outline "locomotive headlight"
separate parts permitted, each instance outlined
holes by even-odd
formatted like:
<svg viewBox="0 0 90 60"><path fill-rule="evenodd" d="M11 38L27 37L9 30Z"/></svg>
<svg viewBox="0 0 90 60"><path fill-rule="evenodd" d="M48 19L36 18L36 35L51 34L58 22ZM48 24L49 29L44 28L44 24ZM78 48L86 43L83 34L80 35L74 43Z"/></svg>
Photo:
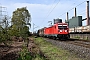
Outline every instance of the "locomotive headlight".
<svg viewBox="0 0 90 60"><path fill-rule="evenodd" d="M62 32L62 30L59 31Z"/></svg>
<svg viewBox="0 0 90 60"><path fill-rule="evenodd" d="M64 31L67 32L67 30Z"/></svg>

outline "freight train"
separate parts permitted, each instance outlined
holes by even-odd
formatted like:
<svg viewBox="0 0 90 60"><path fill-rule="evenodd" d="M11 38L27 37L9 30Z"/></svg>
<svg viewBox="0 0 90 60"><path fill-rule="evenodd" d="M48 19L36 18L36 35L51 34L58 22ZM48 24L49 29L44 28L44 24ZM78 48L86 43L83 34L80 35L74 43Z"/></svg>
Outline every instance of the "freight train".
<svg viewBox="0 0 90 60"><path fill-rule="evenodd" d="M42 36L55 39L59 38L60 39L65 38L66 39L70 38L69 32L69 28L67 23L62 23L62 19L54 19L54 24L53 25L49 27L45 27L41 29L38 30L37 34L38 36Z"/></svg>

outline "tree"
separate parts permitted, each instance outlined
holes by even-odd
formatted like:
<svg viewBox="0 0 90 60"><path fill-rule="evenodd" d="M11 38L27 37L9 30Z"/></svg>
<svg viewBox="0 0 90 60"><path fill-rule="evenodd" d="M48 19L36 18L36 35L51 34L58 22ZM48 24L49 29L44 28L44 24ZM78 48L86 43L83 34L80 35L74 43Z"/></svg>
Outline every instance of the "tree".
<svg viewBox="0 0 90 60"><path fill-rule="evenodd" d="M27 7L24 7L20 8L16 8L18 9L14 11L12 16L12 20L11 23L12 21L12 26L11 31L12 31L11 35L15 34L14 35L21 36L23 37L23 33L25 35L26 32L29 31L28 26L27 28L28 23L31 27L30 20L31 22L31 16L29 12L26 8ZM25 27L26 27L26 28L25 29ZM16 32L17 33L15 33L15 32ZM12 33L13 33L14 34L12 34Z"/></svg>
<svg viewBox="0 0 90 60"><path fill-rule="evenodd" d="M29 24L27 23L30 22L31 14L30 16L28 9L27 11L26 7L22 7L24 8L17 8L17 10L13 12L12 20L12 24L15 25L19 24L20 25L22 26L23 25Z"/></svg>
<svg viewBox="0 0 90 60"><path fill-rule="evenodd" d="M2 22L0 22L0 42L2 42L6 45L8 44L6 43L5 42L10 39L10 37L8 33L8 29L9 25L8 21L8 17L9 16L5 15L2 20Z"/></svg>

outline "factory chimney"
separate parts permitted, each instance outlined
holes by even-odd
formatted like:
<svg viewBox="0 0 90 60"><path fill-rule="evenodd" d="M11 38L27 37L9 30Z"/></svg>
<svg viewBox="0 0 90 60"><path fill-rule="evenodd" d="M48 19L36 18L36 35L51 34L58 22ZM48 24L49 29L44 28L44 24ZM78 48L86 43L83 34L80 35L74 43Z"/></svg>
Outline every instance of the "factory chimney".
<svg viewBox="0 0 90 60"><path fill-rule="evenodd" d="M76 8L75 6L74 16L76 17Z"/></svg>
<svg viewBox="0 0 90 60"><path fill-rule="evenodd" d="M87 13L86 12L87 16L87 25L90 25L89 16L89 1L87 1L87 5L86 9L87 7L86 11Z"/></svg>
<svg viewBox="0 0 90 60"><path fill-rule="evenodd" d="M66 20L68 20L68 11L66 15Z"/></svg>

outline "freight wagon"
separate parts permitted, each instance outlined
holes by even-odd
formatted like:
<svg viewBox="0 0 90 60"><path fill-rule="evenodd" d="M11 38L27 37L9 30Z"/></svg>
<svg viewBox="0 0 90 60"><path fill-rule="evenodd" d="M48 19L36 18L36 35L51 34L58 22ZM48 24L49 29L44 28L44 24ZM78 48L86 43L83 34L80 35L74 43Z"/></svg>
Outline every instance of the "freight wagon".
<svg viewBox="0 0 90 60"><path fill-rule="evenodd" d="M90 33L90 25L86 26L83 26L79 27L69 28L69 33Z"/></svg>

